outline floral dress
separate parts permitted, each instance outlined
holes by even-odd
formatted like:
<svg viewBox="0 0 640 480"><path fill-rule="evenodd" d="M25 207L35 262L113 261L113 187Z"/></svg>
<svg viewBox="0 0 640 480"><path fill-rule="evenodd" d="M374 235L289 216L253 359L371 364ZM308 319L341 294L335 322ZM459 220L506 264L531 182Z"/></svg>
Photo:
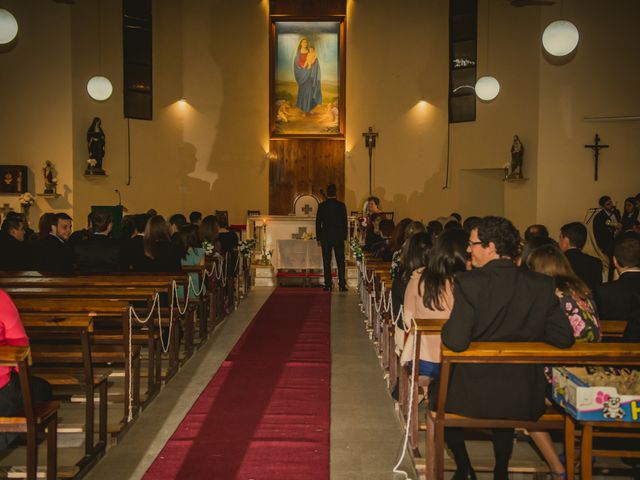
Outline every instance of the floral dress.
<svg viewBox="0 0 640 480"><path fill-rule="evenodd" d="M557 290L556 294L559 299L561 308L567 317L573 329L574 335L576 342L596 342L601 340L601 334L597 310L594 303L591 299L582 297L572 290L566 293Z"/></svg>

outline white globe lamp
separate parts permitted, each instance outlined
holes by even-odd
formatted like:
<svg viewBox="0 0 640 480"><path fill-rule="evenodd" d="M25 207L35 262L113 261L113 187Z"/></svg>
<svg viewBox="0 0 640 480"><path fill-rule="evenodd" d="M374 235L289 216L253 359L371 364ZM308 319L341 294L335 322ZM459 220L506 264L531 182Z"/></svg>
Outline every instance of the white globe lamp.
<svg viewBox="0 0 640 480"><path fill-rule="evenodd" d="M113 89L112 85L109 79L103 76L94 76L88 81L87 86L87 90L90 97L97 101L104 101L108 99L112 95Z"/></svg>
<svg viewBox="0 0 640 480"><path fill-rule="evenodd" d="M574 24L565 20L558 20L549 24L545 29L542 36L542 41L544 49L551 55L560 57L570 54L576 47L579 40L579 34L578 30Z"/></svg>
<svg viewBox="0 0 640 480"><path fill-rule="evenodd" d="M483 76L476 81L475 87L475 91L477 96L480 100L487 101L491 101L495 99L499 93L500 89L500 85L496 78L489 76Z"/></svg>
<svg viewBox="0 0 640 480"><path fill-rule="evenodd" d="M8 11L4 9L0 9L0 44L7 44L14 40L18 32L18 24L14 16Z"/></svg>

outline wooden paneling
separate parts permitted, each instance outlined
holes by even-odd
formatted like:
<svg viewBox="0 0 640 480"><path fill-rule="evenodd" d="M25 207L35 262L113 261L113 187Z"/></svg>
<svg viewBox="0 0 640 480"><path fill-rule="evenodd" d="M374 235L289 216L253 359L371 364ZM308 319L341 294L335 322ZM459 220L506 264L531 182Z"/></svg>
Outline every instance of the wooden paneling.
<svg viewBox="0 0 640 480"><path fill-rule="evenodd" d="M338 198L344 199L345 155L345 145L343 139L324 139L309 138L305 139L271 139L270 144L271 157L270 162L269 214L274 215L285 215L291 213L293 209L293 201L297 195L312 193L322 200L321 189L325 190L329 184L334 183L338 190Z"/></svg>
<svg viewBox="0 0 640 480"><path fill-rule="evenodd" d="M309 16L307 17L333 15L346 15L346 0L270 0L270 15Z"/></svg>

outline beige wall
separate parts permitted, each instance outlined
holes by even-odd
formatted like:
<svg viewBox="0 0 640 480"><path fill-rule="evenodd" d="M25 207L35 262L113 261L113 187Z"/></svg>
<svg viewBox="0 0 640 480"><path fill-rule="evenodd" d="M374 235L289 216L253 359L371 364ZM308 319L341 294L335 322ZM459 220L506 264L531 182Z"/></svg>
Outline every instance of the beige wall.
<svg viewBox="0 0 640 480"><path fill-rule="evenodd" d="M580 42L575 57L566 65L554 65L542 58L540 62L540 93L539 116L540 140L538 177L539 185L537 200L539 219L546 222L555 233L564 222L583 219L587 208L597 206L597 199L607 193L622 207L625 197L640 193L640 122L584 122L584 116L640 115L640 92L637 87L640 69L634 59L640 58L640 44L638 40L637 25L640 18L640 3L634 0L622 0L606 3L606 10L600 0L583 0L579 6L574 2L565 5L565 14L574 20L581 34ZM593 180L594 166L591 151L584 148L584 144L592 144L596 131L610 148L602 152L598 183ZM542 25L556 18L550 12L543 16Z"/></svg>
<svg viewBox="0 0 640 480"><path fill-rule="evenodd" d="M37 225L37 220L42 212L55 210L71 213L74 200L74 182L71 165L72 151L71 64L70 19L68 6L36 0L0 0L0 7L11 11L19 23L19 35L10 48L0 49L0 163L26 165L29 170L29 188L31 193L44 192L44 180L42 169L46 160L52 161L57 169L59 179L58 192L63 195L56 199L37 198L30 214L31 223ZM9 203L16 211L20 211L18 195L0 195L0 204Z"/></svg>
<svg viewBox="0 0 640 480"><path fill-rule="evenodd" d="M476 122L451 125L449 187L443 190L447 152L448 4L443 0L353 1L348 2L347 47L346 201L350 210L359 208L368 192L368 159L361 133L372 125L381 133L374 157L374 193L382 198L384 209L425 220L458 210L464 215L490 211L508 216L521 228L538 220L556 230L565 221L579 219L601 194L610 192L620 203L627 194L636 193L640 163L633 157L639 146L638 123L584 123L583 115L640 114L640 92L636 89L638 42L633 33L640 8L635 0L565 0L564 16L574 20L582 35L578 51L567 64L552 64L542 53L540 38L544 25L561 15L559 6L514 8L504 1L491 0L489 19L486 0L479 0L479 73L496 75L502 85L500 96L491 103L478 102ZM49 202L39 198L36 216L41 210L70 208L81 225L91 204L115 204L117 188L132 213L153 207L166 214L177 211L229 209L232 222L242 222L247 208L267 211L268 185L268 1L157 0L154 5L154 121L131 120L131 185L127 185L127 121L122 118L122 59L120 2L103 2L98 26L98 0L86 0L70 5L43 0L0 0L0 6L14 11L21 25L19 43L7 52L0 52L0 102L10 114L0 117L0 156L5 163L27 164L37 174L35 190L42 191L39 169L46 158L57 164L66 197ZM87 159L85 132L94 116L101 116L107 137L106 178L89 180L82 175ZM496 170L508 162L512 135L519 134L525 146L525 183L503 184ZM101 104L86 95L86 80L99 72L113 80L114 96ZM583 148L597 130L611 148L603 153L600 182L594 183L589 152ZM482 188L472 189L474 175L482 179ZM45 125L37 138L33 131L40 122Z"/></svg>

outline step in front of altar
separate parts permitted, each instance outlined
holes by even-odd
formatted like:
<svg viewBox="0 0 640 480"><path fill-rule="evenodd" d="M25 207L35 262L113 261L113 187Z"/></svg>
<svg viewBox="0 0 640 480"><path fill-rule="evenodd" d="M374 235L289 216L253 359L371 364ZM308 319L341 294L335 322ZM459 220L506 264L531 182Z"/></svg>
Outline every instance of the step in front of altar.
<svg viewBox="0 0 640 480"><path fill-rule="evenodd" d="M273 266L256 265L251 269L253 270L252 277L254 286L275 286L275 274Z"/></svg>

